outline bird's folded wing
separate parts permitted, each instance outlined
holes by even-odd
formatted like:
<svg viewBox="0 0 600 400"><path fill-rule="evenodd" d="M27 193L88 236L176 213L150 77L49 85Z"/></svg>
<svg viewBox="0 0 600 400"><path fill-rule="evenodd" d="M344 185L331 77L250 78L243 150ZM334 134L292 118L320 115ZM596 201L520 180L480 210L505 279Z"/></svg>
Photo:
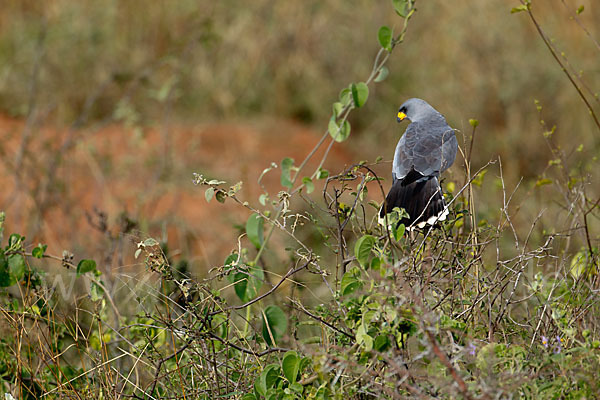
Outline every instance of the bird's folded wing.
<svg viewBox="0 0 600 400"><path fill-rule="evenodd" d="M447 125L437 125L429 126L423 123L417 123L413 122L407 128L396 149L393 172L396 179L402 179L408 175L413 169L424 176L433 176L438 174L452 164L456 155L456 139L453 130Z"/></svg>

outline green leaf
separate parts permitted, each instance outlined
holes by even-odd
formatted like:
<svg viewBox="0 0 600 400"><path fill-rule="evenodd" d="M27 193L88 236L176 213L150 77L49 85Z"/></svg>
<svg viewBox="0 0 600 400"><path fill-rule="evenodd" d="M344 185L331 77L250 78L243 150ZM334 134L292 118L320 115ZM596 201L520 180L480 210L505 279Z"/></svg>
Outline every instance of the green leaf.
<svg viewBox="0 0 600 400"><path fill-rule="evenodd" d="M389 70L387 67L383 66L382 66L379 71L377 75L374 80L376 82L381 82L385 80L389 74Z"/></svg>
<svg viewBox="0 0 600 400"><path fill-rule="evenodd" d="M18 234L11 234L9 237L9 248L19 248L22 241L25 239Z"/></svg>
<svg viewBox="0 0 600 400"><path fill-rule="evenodd" d="M241 190L243 182L241 180L234 185L230 186L230 187L227 193L229 197L230 196L234 196L239 190Z"/></svg>
<svg viewBox="0 0 600 400"><path fill-rule="evenodd" d="M359 272L357 268L349 270L343 275L341 283L341 295L344 296L350 294L363 286L363 282L359 278Z"/></svg>
<svg viewBox="0 0 600 400"><path fill-rule="evenodd" d="M382 47L388 51L392 51L392 44L393 34L392 29L387 26L381 26L378 32L378 39L381 46Z"/></svg>
<svg viewBox="0 0 600 400"><path fill-rule="evenodd" d="M300 367L300 358L295 351L288 351L284 356L282 362L282 369L285 377L291 384L295 383L297 378Z"/></svg>
<svg viewBox="0 0 600 400"><path fill-rule="evenodd" d="M369 94L369 90L367 85L363 82L359 82L358 84L352 84L351 86L352 96L356 107L362 107L366 102Z"/></svg>
<svg viewBox="0 0 600 400"><path fill-rule="evenodd" d="M295 383L294 383L289 386L291 390L292 390L298 394L301 395L304 391L304 386L301 384L297 382Z"/></svg>
<svg viewBox="0 0 600 400"><path fill-rule="evenodd" d="M359 239L355 244L354 253L357 260L363 267L367 265L371 254L371 251L376 242L376 238L371 235L365 235Z"/></svg>
<svg viewBox="0 0 600 400"><path fill-rule="evenodd" d="M328 126L328 132L332 138L336 138L338 134L339 128L336 122L336 117L334 116L332 116L329 121Z"/></svg>
<svg viewBox="0 0 600 400"><path fill-rule="evenodd" d="M224 263L224 266L229 268L226 268L226 272L228 272L237 265L237 264L239 257L237 253L231 253L226 259Z"/></svg>
<svg viewBox="0 0 600 400"><path fill-rule="evenodd" d="M338 142L342 142L344 141L348 138L350 134L351 128L349 121L345 120L340 128L340 132L338 138L335 140Z"/></svg>
<svg viewBox="0 0 600 400"><path fill-rule="evenodd" d="M379 258L376 257L372 259L370 265L370 269L377 271L378 270L381 268L382 260L383 259Z"/></svg>
<svg viewBox="0 0 600 400"><path fill-rule="evenodd" d="M410 11L410 4L409 0L392 0L393 5L395 10L397 14L403 18L407 17Z"/></svg>
<svg viewBox="0 0 600 400"><path fill-rule="evenodd" d="M466 325L464 322L453 319L450 317L444 314L442 314L439 321L440 326L444 329L452 329L456 330L465 331L466 327Z"/></svg>
<svg viewBox="0 0 600 400"><path fill-rule="evenodd" d="M275 364L271 364L266 366L260 376L261 383L263 384L266 390L270 389L270 388L274 387L279 377L280 369L279 365Z"/></svg>
<svg viewBox="0 0 600 400"><path fill-rule="evenodd" d="M266 205L266 201L268 200L268 195L263 193L259 197L259 203L264 206Z"/></svg>
<svg viewBox="0 0 600 400"><path fill-rule="evenodd" d="M537 187L549 184L553 183L552 182L552 180L547 178L545 178L537 180L535 186Z"/></svg>
<svg viewBox="0 0 600 400"><path fill-rule="evenodd" d="M102 299L104 292L104 291L101 286L95 283L96 282L92 282L90 288L90 296L92 301L97 301Z"/></svg>
<svg viewBox="0 0 600 400"><path fill-rule="evenodd" d="M293 167L294 161L294 160L288 157L287 157L282 160L281 165L281 171L282 169L281 178L281 185L290 189L292 188L293 184L291 180L291 168Z"/></svg>
<svg viewBox="0 0 600 400"><path fill-rule="evenodd" d="M77 269L77 275L78 277L88 272L92 271L96 269L96 262L93 260L82 259L78 264Z"/></svg>
<svg viewBox="0 0 600 400"><path fill-rule="evenodd" d="M388 225L386 226L392 226L392 233L394 233L394 228L401 219L404 218L408 217L408 213L402 208L396 207L394 207L392 211L387 213L385 217L386 217L384 222Z"/></svg>
<svg viewBox="0 0 600 400"><path fill-rule="evenodd" d="M446 184L446 188L447 192L451 193L455 193L454 192L456 188L456 184L453 182L449 182Z"/></svg>
<svg viewBox="0 0 600 400"><path fill-rule="evenodd" d="M266 342L270 346L276 344L277 340L281 338L285 334L287 327L287 319L285 314L277 305L270 305L263 310L262 327L262 335ZM274 339L275 343L271 340Z"/></svg>
<svg viewBox="0 0 600 400"><path fill-rule="evenodd" d="M251 393L246 393L248 394L244 394L241 398L241 400L257 400L255 394Z"/></svg>
<svg viewBox="0 0 600 400"><path fill-rule="evenodd" d="M308 194L312 193L314 190L314 183L313 183L311 178L309 177L304 177L302 181L306 188Z"/></svg>
<svg viewBox="0 0 600 400"><path fill-rule="evenodd" d="M223 203L225 202L227 196L226 195L222 190L217 190L215 193L215 197L218 202Z"/></svg>
<svg viewBox="0 0 600 400"><path fill-rule="evenodd" d="M8 257L8 264L11 276L15 278L17 282L22 279L25 272L25 261L24 257L20 254L13 254Z"/></svg>
<svg viewBox="0 0 600 400"><path fill-rule="evenodd" d="M266 392L266 388L265 388L263 383L262 382L261 377L260 375L256 377L254 384L254 390L257 395L261 397L258 398L261 398L265 396Z"/></svg>
<svg viewBox="0 0 600 400"><path fill-rule="evenodd" d="M0 255L0 287L9 287L17 283L17 281L14 276L10 272L7 259L2 252Z"/></svg>
<svg viewBox="0 0 600 400"><path fill-rule="evenodd" d="M584 5L580 5L582 6L579 6L577 10L576 11L576 12L578 15L582 13L584 10Z"/></svg>
<svg viewBox="0 0 600 400"><path fill-rule="evenodd" d="M386 350L391 346L391 342L388 336L386 335L380 335L375 338L373 348L374 346L374 349L380 352L382 352Z"/></svg>
<svg viewBox="0 0 600 400"><path fill-rule="evenodd" d="M473 184L479 187L482 185L484 177L487 172L487 169L481 170L478 174L472 181Z"/></svg>
<svg viewBox="0 0 600 400"><path fill-rule="evenodd" d="M316 178L319 179L325 179L329 177L329 171L325 169L321 168L319 168Z"/></svg>
<svg viewBox="0 0 600 400"><path fill-rule="evenodd" d="M344 106L341 102L335 102L332 107L333 109L333 115L337 118L341 112L343 110Z"/></svg>
<svg viewBox="0 0 600 400"><path fill-rule="evenodd" d="M528 10L528 6L524 4L517 7L515 7L511 9L511 14L517 13L519 12L526 11Z"/></svg>
<svg viewBox="0 0 600 400"><path fill-rule="evenodd" d="M144 240L143 245L146 247L158 246L159 244L159 242L153 238L148 238Z"/></svg>
<svg viewBox="0 0 600 400"><path fill-rule="evenodd" d="M341 142L345 141L348 137L350 133L350 123L346 120L343 122L341 127L336 123L336 119L332 116L329 122L328 127L328 131L331 137L335 139L336 142Z"/></svg>
<svg viewBox="0 0 600 400"><path fill-rule="evenodd" d="M47 248L47 245L43 244L40 243L39 245L32 250L32 256L39 259L43 258L43 254L44 255Z"/></svg>
<svg viewBox="0 0 600 400"><path fill-rule="evenodd" d="M250 241L251 241L258 250L264 244L264 218L257 213L253 213L248 219L246 225L246 232Z"/></svg>
<svg viewBox="0 0 600 400"><path fill-rule="evenodd" d="M343 105L347 105L350 101L351 97L351 92L349 88L345 88L341 90L339 96L340 101Z"/></svg>
<svg viewBox="0 0 600 400"><path fill-rule="evenodd" d="M572 259L570 265L570 272L574 279L578 279L581 275L585 273L588 268L588 253L586 249L583 249L576 253L576 254Z"/></svg>
<svg viewBox="0 0 600 400"><path fill-rule="evenodd" d="M215 191L216 190L212 187L210 187L206 189L205 194L205 198L207 202L210 202L214 195Z"/></svg>
<svg viewBox="0 0 600 400"><path fill-rule="evenodd" d="M404 236L405 230L406 229L404 224L398 224L397 226L393 228L393 232L395 240L398 241Z"/></svg>
<svg viewBox="0 0 600 400"><path fill-rule="evenodd" d="M358 329L356 333L356 340L357 344L362 345L367 352L372 350L374 342L372 337L367 334L364 324L361 324Z"/></svg>
<svg viewBox="0 0 600 400"><path fill-rule="evenodd" d="M232 278L234 285L234 290L241 301L245 303L255 298L257 295L264 281L264 272L261 267L255 266L250 268L246 271L240 271L234 274Z"/></svg>
<svg viewBox="0 0 600 400"><path fill-rule="evenodd" d="M331 389L327 386L326 387L326 383L323 383L319 388L317 391L316 395L313 397L317 400L330 400L332 397L332 393Z"/></svg>

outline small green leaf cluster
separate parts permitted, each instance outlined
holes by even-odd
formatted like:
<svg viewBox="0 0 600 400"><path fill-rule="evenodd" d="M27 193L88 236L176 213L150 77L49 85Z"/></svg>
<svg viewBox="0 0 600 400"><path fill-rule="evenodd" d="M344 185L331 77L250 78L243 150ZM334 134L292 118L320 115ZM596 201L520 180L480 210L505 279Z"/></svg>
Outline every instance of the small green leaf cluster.
<svg viewBox="0 0 600 400"><path fill-rule="evenodd" d="M240 191L242 186L242 182L239 182L231 186L227 189L220 187L227 182L215 179L207 179L202 175L194 172L193 184L201 186L209 186L205 191L205 198L207 202L211 201L214 196L219 203L224 203L227 197L233 197Z"/></svg>
<svg viewBox="0 0 600 400"><path fill-rule="evenodd" d="M325 399L326 388L320 388L316 390L310 385L303 385L302 381L298 379L310 366L312 362L310 358L306 357L302 357L295 351L288 351L282 357L280 363L276 363L267 365L256 379L254 383L254 393L248 393L241 398L244 400L252 400L265 399L269 400L282 399L288 400L312 398L319 399Z"/></svg>
<svg viewBox="0 0 600 400"><path fill-rule="evenodd" d="M23 278L28 268L25 260L23 244L25 238L17 234L11 234L8 239L8 243L4 248L0 249L0 287L9 287L14 285Z"/></svg>
<svg viewBox="0 0 600 400"><path fill-rule="evenodd" d="M414 4L416 0L392 0L393 6L396 13L401 17L407 19L415 12Z"/></svg>
<svg viewBox="0 0 600 400"><path fill-rule="evenodd" d="M338 101L333 104L333 112L329 121L328 130L331 137L337 142L342 142L349 138L351 129L349 121L346 119L350 110L364 106L367 101L369 94L369 90L368 86L365 82L351 83L348 87L341 90Z"/></svg>
<svg viewBox="0 0 600 400"><path fill-rule="evenodd" d="M234 286L235 292L240 300L245 303L255 298L263 284L264 280L264 274L262 268L255 266L249 266L241 262L240 257L234 253L227 258L225 262L225 268L227 269L228 279Z"/></svg>

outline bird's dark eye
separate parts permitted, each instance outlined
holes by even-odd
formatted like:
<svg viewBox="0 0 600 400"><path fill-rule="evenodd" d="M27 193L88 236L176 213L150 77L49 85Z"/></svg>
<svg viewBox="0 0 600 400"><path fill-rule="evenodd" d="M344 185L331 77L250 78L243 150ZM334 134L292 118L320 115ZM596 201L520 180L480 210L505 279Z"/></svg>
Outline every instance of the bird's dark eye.
<svg viewBox="0 0 600 400"><path fill-rule="evenodd" d="M402 112L406 114L407 108L405 107L401 107L403 108L400 108L399 112Z"/></svg>

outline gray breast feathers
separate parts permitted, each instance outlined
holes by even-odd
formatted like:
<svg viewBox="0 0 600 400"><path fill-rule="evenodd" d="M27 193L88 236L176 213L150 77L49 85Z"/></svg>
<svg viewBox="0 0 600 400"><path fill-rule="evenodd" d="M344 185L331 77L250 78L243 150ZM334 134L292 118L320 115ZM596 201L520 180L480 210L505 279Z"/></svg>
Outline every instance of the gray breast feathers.
<svg viewBox="0 0 600 400"><path fill-rule="evenodd" d="M395 153L393 163L393 171L394 179L403 179L413 170L424 176L437 176L442 172L451 166L455 159L458 146L454 131L451 127L446 124L421 122L412 122L407 128L404 134L399 141Z"/></svg>

